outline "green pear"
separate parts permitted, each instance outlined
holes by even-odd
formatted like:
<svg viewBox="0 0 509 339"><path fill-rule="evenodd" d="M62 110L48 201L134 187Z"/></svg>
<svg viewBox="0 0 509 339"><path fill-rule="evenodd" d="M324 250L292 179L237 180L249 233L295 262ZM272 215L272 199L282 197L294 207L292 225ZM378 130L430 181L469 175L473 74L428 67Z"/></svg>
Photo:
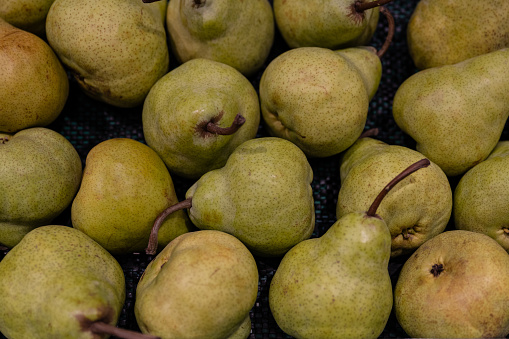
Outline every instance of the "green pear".
<svg viewBox="0 0 509 339"><path fill-rule="evenodd" d="M290 48L303 47L320 47L334 49L365 45L370 41L377 27L379 16L379 11L378 7L366 10L356 7L356 0L296 0L292 1L280 0L273 0L273 7L276 24L284 39ZM373 1L357 1L363 4Z"/></svg>
<svg viewBox="0 0 509 339"><path fill-rule="evenodd" d="M223 167L232 151L243 142L255 137L260 123L260 112L258 95L252 84L239 72L232 67L212 60L199 58L188 61L162 77L151 89L143 106L142 120L144 136L147 144L157 152L172 173L188 178L196 179L211 170Z"/></svg>
<svg viewBox="0 0 509 339"><path fill-rule="evenodd" d="M196 58L205 58L228 64L247 76L251 75L261 68L268 56L273 43L275 26L272 8L268 0L253 0L247 1L229 0L225 1L203 0L173 0L169 2L166 19L172 51L181 63Z"/></svg>
<svg viewBox="0 0 509 339"><path fill-rule="evenodd" d="M488 156L499 140L509 113L509 80L507 64L509 63L509 48L499 50L469 59L456 64L432 68L418 72L404 81L397 90L393 102L393 116L398 126L416 141L416 149L442 168L448 176L458 176L482 161Z"/></svg>
<svg viewBox="0 0 509 339"><path fill-rule="evenodd" d="M284 139L273 137L265 137L248 140L239 145L231 155L224 167L206 173L186 191L186 200L169 208L160 215L171 214L174 210L187 209L191 220L199 229L219 230L233 235L243 242L254 254L266 257L281 256L299 242L310 237L314 229L315 219L313 194L311 184L313 177L312 169L304 153L292 143ZM146 253L155 253L154 239L157 235L158 223L155 223Z"/></svg>
<svg viewBox="0 0 509 339"><path fill-rule="evenodd" d="M452 230L440 234L423 244L403 265L394 290L394 309L398 322L410 337L426 338L503 338L509 334L509 255L495 240L484 234L462 230Z"/></svg>
<svg viewBox="0 0 509 339"><path fill-rule="evenodd" d="M378 208L378 213L385 221L392 236L391 257L407 254L412 252L427 240L444 231L449 221L453 206L453 194L447 177L438 165L431 163L428 167L417 172L403 181L388 194ZM410 164L425 157L420 153L407 147L396 145L390 145L372 138L364 137L355 142L342 156L340 164L340 171L341 183L336 210L338 219L350 213L365 210L388 181Z"/></svg>
<svg viewBox="0 0 509 339"><path fill-rule="evenodd" d="M150 147L138 141L127 138L114 138L102 142L92 148L87 156L81 186L72 204L71 217L73 226L89 236L113 254L124 254L141 251L145 249L153 223L161 211L178 202L172 179L162 160ZM191 225L184 211L178 211L165 220L158 237L158 243L161 248L178 236L190 230Z"/></svg>
<svg viewBox="0 0 509 339"><path fill-rule="evenodd" d="M169 56L162 10L167 5L165 1L145 5L141 0L55 0L47 15L46 30L48 42L64 64L71 72L83 91L92 98L118 107L132 107L142 104L152 85L169 70Z"/></svg>
<svg viewBox="0 0 509 339"><path fill-rule="evenodd" d="M372 49L358 48L354 51L333 51L325 48L313 47L302 47L287 51L274 59L265 70L262 76L259 87L260 104L264 125L270 135L290 140L302 149L308 157L326 157L340 153L353 144L363 131L367 118L370 97L376 92L381 75L380 61Z"/></svg>
<svg viewBox="0 0 509 339"><path fill-rule="evenodd" d="M12 339L37 338L107 338L94 330L97 323L115 325L122 309L125 298L125 279L121 266L108 252L83 233L70 227L54 225L40 227L28 233L18 245L8 252L0 264L0 328L5 336Z"/></svg>
<svg viewBox="0 0 509 339"><path fill-rule="evenodd" d="M495 51L502 48L509 47L509 2L504 0L485 1L469 0L465 1L437 0L419 0L409 20L406 32L409 52L415 64L419 69L423 69L445 65L455 64L470 58Z"/></svg>
<svg viewBox="0 0 509 339"><path fill-rule="evenodd" d="M20 130L35 126L44 127L53 122L61 113L67 100L69 91L69 83L66 72L54 52L44 40L33 34L15 27L0 18L0 70L0 103L0 132L14 133Z"/></svg>
<svg viewBox="0 0 509 339"><path fill-rule="evenodd" d="M65 210L71 204L80 184L82 173L82 165L80 157L73 145L63 136L57 132L43 127L24 129L13 135L0 133L0 193L0 243L8 247L13 247L30 231L34 228L48 224Z"/></svg>
<svg viewBox="0 0 509 339"><path fill-rule="evenodd" d="M391 236L387 226L381 217L376 214L377 208L387 192L398 184L398 180L429 164L428 160L424 159L407 168L381 191L367 211L349 213L339 219L320 237L302 241L287 252L278 267L270 284L269 293L269 303L270 309L279 327L286 333L296 338L322 339L337 338L376 338L382 333L391 312L393 300L392 287L388 267L391 250Z"/></svg>
<svg viewBox="0 0 509 339"><path fill-rule="evenodd" d="M47 14L54 0L2 0L0 3L0 17L14 26L26 31L30 32L39 36L45 36L45 23Z"/></svg>
<svg viewBox="0 0 509 339"><path fill-rule="evenodd" d="M162 339L183 339L187 338L198 339L247 339L251 330L251 322L249 313L256 301L258 290L258 272L256 263L251 253L236 237L223 232L212 230L205 230L188 233L180 236L168 244L149 264L137 285L135 306L134 310L137 322L142 332L158 336Z"/></svg>
<svg viewBox="0 0 509 339"><path fill-rule="evenodd" d="M472 168L462 176L454 192L454 207L453 211L455 227L462 230L473 231L486 234L494 239L504 248L509 252L509 211L507 207L509 204L509 141L500 141L493 150L487 159Z"/></svg>

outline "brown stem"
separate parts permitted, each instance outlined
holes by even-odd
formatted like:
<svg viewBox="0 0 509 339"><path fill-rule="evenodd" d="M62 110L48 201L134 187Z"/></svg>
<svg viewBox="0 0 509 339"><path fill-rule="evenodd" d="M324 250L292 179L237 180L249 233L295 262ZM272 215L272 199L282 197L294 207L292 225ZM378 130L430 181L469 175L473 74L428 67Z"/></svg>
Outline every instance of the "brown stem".
<svg viewBox="0 0 509 339"><path fill-rule="evenodd" d="M373 128L365 131L359 136L359 139L367 137L377 136L379 132L379 129L377 128Z"/></svg>
<svg viewBox="0 0 509 339"><path fill-rule="evenodd" d="M119 338L126 339L160 339L160 337L155 336L141 333L119 328L104 322L93 322L90 326L91 331L96 334L107 334L111 336L115 336Z"/></svg>
<svg viewBox="0 0 509 339"><path fill-rule="evenodd" d="M378 195L368 210L367 215L372 217L376 215L376 211L383 199L390 190L397 184L402 180L414 172L422 168L424 168L430 165L430 161L426 158L418 161L408 167L399 174L388 184L384 188Z"/></svg>
<svg viewBox="0 0 509 339"><path fill-rule="evenodd" d="M382 6L393 1L394 0L377 0L369 2L365 2L360 0L355 2L355 10L360 13L373 8Z"/></svg>
<svg viewBox="0 0 509 339"><path fill-rule="evenodd" d="M211 121L211 122L207 123L206 128L207 131L214 134L223 135L230 135L234 133L244 124L246 120L242 115L238 114L237 114L234 119L231 126L229 127L224 128L219 126L215 123Z"/></svg>
<svg viewBox="0 0 509 339"><path fill-rule="evenodd" d="M380 6L380 11L386 18L388 22L388 33L385 41L381 48L377 51L377 55L380 59L382 57L388 49L393 39L395 31L395 22L394 18L388 9L384 6L382 6L381 8Z"/></svg>
<svg viewBox="0 0 509 339"><path fill-rule="evenodd" d="M192 198L188 198L169 207L159 214L154 223L150 234L149 239L148 245L146 249L146 254L150 255L154 255L157 250L158 240L158 232L163 223L167 216L176 211L191 208L192 204Z"/></svg>

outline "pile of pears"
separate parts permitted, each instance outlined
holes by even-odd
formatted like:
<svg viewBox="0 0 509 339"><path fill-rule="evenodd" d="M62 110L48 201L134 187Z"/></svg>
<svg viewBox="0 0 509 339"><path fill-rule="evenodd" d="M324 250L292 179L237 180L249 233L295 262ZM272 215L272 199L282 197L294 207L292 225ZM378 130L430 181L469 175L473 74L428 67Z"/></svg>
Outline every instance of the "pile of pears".
<svg viewBox="0 0 509 339"><path fill-rule="evenodd" d="M36 338L251 339L262 337L309 339L401 337L509 337L509 135L506 125L509 114L509 1L496 0L486 3L469 0L459 3L437 0L248 0L4 0L0 5L0 227L0 339Z"/></svg>

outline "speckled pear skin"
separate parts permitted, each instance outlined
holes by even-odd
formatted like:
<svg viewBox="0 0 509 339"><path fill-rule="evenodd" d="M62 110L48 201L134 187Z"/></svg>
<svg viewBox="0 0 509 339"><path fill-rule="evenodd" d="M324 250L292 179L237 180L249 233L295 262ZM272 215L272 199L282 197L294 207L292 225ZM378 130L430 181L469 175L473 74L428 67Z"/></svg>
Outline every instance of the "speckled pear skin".
<svg viewBox="0 0 509 339"><path fill-rule="evenodd" d="M12 339L23 338L67 338L92 339L104 338L108 336L93 334L88 328L92 322L101 321L115 325L122 309L125 298L125 279L122 269L116 260L104 249L83 233L71 227L56 225L41 226L27 234L19 244L9 251L0 263L0 328L5 336Z"/></svg>
<svg viewBox="0 0 509 339"><path fill-rule="evenodd" d="M427 168L423 168L404 179L387 194L376 211L383 218L390 231L392 240L391 257L409 254L429 239L444 231L451 216L453 205L453 194L447 177L438 165L431 163ZM358 211L367 210L381 190L395 177L402 171L413 163L426 157L422 154L409 148L397 145L390 145L375 139L366 137L360 139L342 155L340 166L341 186L339 192L336 213L338 219L347 214Z"/></svg>
<svg viewBox="0 0 509 339"><path fill-rule="evenodd" d="M509 223L509 212L507 208L509 204L509 141L500 141L493 150L487 159L475 166L463 175L455 189L454 194L454 210L453 208L455 228L459 229L483 233L494 239L504 248L509 252L509 231L508 227Z"/></svg>
<svg viewBox="0 0 509 339"><path fill-rule="evenodd" d="M322 339L335 338L376 338L382 333L392 309L392 286L388 270L391 242L391 237L385 222L377 217L369 217L363 212L348 214L336 221L322 237L306 240L293 247L283 258L271 282L269 292L269 303L271 311L277 323L284 332L296 338Z"/></svg>
<svg viewBox="0 0 509 339"><path fill-rule="evenodd" d="M417 4L408 23L407 34L407 41L410 54L416 66L420 69L435 67L457 63L476 56L492 52L509 46L509 2L504 0L487 1L489 2L472 0L464 1L442 0L421 0Z"/></svg>
<svg viewBox="0 0 509 339"><path fill-rule="evenodd" d="M232 151L243 142L255 137L260 123L260 108L258 95L249 80L231 66L207 59L200 58L188 61L162 77L151 89L144 103L142 117L144 135L147 144L157 152L171 172L186 178L197 179L208 171L223 167ZM229 127L237 114L241 114L247 121L232 135L218 135L206 131L205 126L209 121L219 119L217 124L222 127Z"/></svg>
<svg viewBox="0 0 509 339"><path fill-rule="evenodd" d="M379 17L379 11L378 7L368 10L361 14L354 10L355 0L295 0L291 1L283 0L273 0L274 15L277 26L287 44L292 48L303 47L321 47L331 49L335 49L366 45L371 39L376 29ZM362 2L372 2L368 0Z"/></svg>
<svg viewBox="0 0 509 339"><path fill-rule="evenodd" d="M258 272L256 263L251 253L238 239L226 233L213 230L205 230L188 233L180 236L168 244L147 267L137 286L135 307L134 309L137 322L142 332L159 336L163 339L246 339L251 331L251 324L249 313L256 300L258 289Z"/></svg>
<svg viewBox="0 0 509 339"><path fill-rule="evenodd" d="M190 219L198 228L224 231L237 237L256 255L267 257L281 256L297 243L310 237L314 229L315 220L314 203L311 184L313 176L312 170L303 152L291 142L277 137L264 137L246 141L233 152L223 168L211 171L202 176L186 193L186 198L192 198L192 206L188 211Z"/></svg>
<svg viewBox="0 0 509 339"><path fill-rule="evenodd" d="M316 47L304 47L290 50L280 55L270 63L263 73L259 87L260 104L264 126L271 135L289 140L301 148L308 157L326 157L340 153L353 144L363 131L366 121L369 105L368 93L361 75L357 68L339 54L328 49Z"/></svg>
<svg viewBox="0 0 509 339"><path fill-rule="evenodd" d="M394 310L398 321L409 337L418 338L503 338L509 334L509 295L507 291L509 284L509 255L495 240L483 234L461 230L451 230L438 235L421 246L403 265L394 289ZM433 265L443 265L441 273L436 277L432 274Z"/></svg>
<svg viewBox="0 0 509 339"><path fill-rule="evenodd" d="M47 14L54 0L4 0L0 2L0 17L14 26L42 37L45 35L45 23Z"/></svg>
<svg viewBox="0 0 509 339"><path fill-rule="evenodd" d="M139 0L55 0L47 15L46 32L48 41L65 66L71 71L81 88L90 98L120 107L132 107L142 104L152 85L168 71L169 56L164 23L161 12L164 1L146 4Z"/></svg>
<svg viewBox="0 0 509 339"><path fill-rule="evenodd" d="M507 66L509 62L509 47L501 50L472 58L456 64L432 68L418 72L410 77L401 84L395 95L393 102L393 116L398 126L416 141L416 149L442 168L449 177L461 175L487 157L499 140L509 113L509 75Z"/></svg>
<svg viewBox="0 0 509 339"><path fill-rule="evenodd" d="M148 243L149 235L155 220L162 211L178 202L171 176L161 159L150 147L136 140L125 138L114 138L99 143L88 153L81 186L72 204L71 217L73 226L89 236L113 254L125 254L144 251ZM173 239L191 229L192 225L184 211L177 211L166 218L158 234L158 244L161 249Z"/></svg>
<svg viewBox="0 0 509 339"><path fill-rule="evenodd" d="M38 126L47 126L59 116L67 100L69 89L69 84L66 72L54 52L44 40L31 33L18 29L0 18L0 70L0 111L0 132L13 133L26 128Z"/></svg>
<svg viewBox="0 0 509 339"><path fill-rule="evenodd" d="M181 63L196 58L205 58L228 64L247 76L251 76L262 67L270 52L274 39L275 24L271 4L266 0L251 0L247 1L229 0L173 0L169 2L166 19L172 51Z"/></svg>
<svg viewBox="0 0 509 339"><path fill-rule="evenodd" d="M82 163L79 155L71 143L64 137L55 131L42 127L25 129L13 135L0 134L0 208L0 243L10 248L16 245L23 237L27 233L35 227L47 225L70 205L79 187L82 174Z"/></svg>

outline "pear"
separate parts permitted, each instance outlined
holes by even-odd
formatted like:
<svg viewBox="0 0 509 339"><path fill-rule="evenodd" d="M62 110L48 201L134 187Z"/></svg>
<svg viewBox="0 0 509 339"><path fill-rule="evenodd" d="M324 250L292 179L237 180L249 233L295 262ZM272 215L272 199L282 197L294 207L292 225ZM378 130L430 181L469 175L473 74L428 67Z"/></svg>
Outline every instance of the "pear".
<svg viewBox="0 0 509 339"><path fill-rule="evenodd" d="M407 37L408 49L415 64L419 69L423 69L445 65L455 64L470 58L495 51L502 48L509 47L509 2L504 0L486 1L469 0L465 1L419 0L409 20L407 28Z"/></svg>
<svg viewBox="0 0 509 339"><path fill-rule="evenodd" d="M369 106L369 101L376 91L381 75L381 63L374 49L360 48L353 50L335 52L326 48L314 47L302 47L287 51L274 59L265 70L262 76L259 87L260 104L264 125L270 135L290 140L302 149L308 157L326 157L340 153L353 144L361 134L366 122Z"/></svg>
<svg viewBox="0 0 509 339"><path fill-rule="evenodd" d="M93 99L120 107L132 107L142 104L152 85L169 70L169 55L162 12L168 2L162 1L151 4L145 4L140 0L55 0L48 13L46 24L46 32L48 41L65 66L69 69L82 90Z"/></svg>
<svg viewBox="0 0 509 339"><path fill-rule="evenodd" d="M509 141L500 141L493 150L486 160L478 164L462 176L454 192L454 223L456 228L469 231L473 231L486 234L497 241L502 247L509 251L509 241L508 237L509 231L509 212L507 208L509 205Z"/></svg>
<svg viewBox="0 0 509 339"><path fill-rule="evenodd" d="M73 226L89 236L113 254L125 254L145 250L153 222L161 211L178 202L172 179L162 160L150 147L138 141L127 138L113 138L102 142L92 148L87 156L81 185L77 194L72 203L71 216ZM161 248L178 236L190 230L192 225L183 211L178 211L165 220L157 241Z"/></svg>
<svg viewBox="0 0 509 339"><path fill-rule="evenodd" d="M45 36L45 23L47 14L54 0L4 0L0 2L0 17L14 26L42 37Z"/></svg>
<svg viewBox="0 0 509 339"><path fill-rule="evenodd" d="M187 209L190 219L199 229L219 230L233 235L243 242L254 254L266 257L274 257L281 256L299 242L310 237L314 229L315 218L313 194L311 184L313 177L312 169L302 151L292 143L284 139L273 137L263 137L246 141L237 147L230 156L224 167L206 173L191 186L186 193L186 200L163 211L154 225L146 252L153 255L156 250L155 241L161 220L178 210Z"/></svg>
<svg viewBox="0 0 509 339"><path fill-rule="evenodd" d="M279 31L290 48L303 47L319 47L335 49L365 45L370 41L377 27L379 16L379 8L363 9L365 5L374 6L378 4L369 4L370 0L365 1L345 0L296 0L292 1L280 0L274 0L273 7L275 20Z"/></svg>
<svg viewBox="0 0 509 339"><path fill-rule="evenodd" d="M394 309L398 321L406 333L411 337L430 338L477 338L506 337L509 333L509 255L495 240L484 234L462 230L452 230L440 234L423 244L403 265L394 290Z"/></svg>
<svg viewBox="0 0 509 339"><path fill-rule="evenodd" d="M136 289L135 314L138 325L142 332L158 336L163 339L201 338L206 339L246 339L251 331L251 322L249 313L256 300L258 291L258 272L256 263L251 253L236 237L223 232L212 230L204 230L184 234L172 241L150 262L139 281Z"/></svg>
<svg viewBox="0 0 509 339"><path fill-rule="evenodd" d="M166 19L172 51L181 63L196 58L205 58L224 63L233 67L246 76L251 76L262 67L268 56L273 43L275 26L272 8L268 0L252 0L248 1L228 0L224 1L204 0L174 0L169 2Z"/></svg>
<svg viewBox="0 0 509 339"><path fill-rule="evenodd" d="M393 117L398 126L416 141L416 149L442 168L449 177L460 175L482 161L488 156L499 140L509 113L509 81L507 64L509 63L509 47L497 51L471 58L456 64L426 69L411 76L400 85L393 100Z"/></svg>
<svg viewBox="0 0 509 339"><path fill-rule="evenodd" d="M0 133L0 193L0 243L10 248L15 246L30 230L39 226L47 225L70 205L79 187L82 174L82 165L80 157L73 145L63 136L57 132L43 127L35 127L22 130L13 135Z"/></svg>
<svg viewBox="0 0 509 339"><path fill-rule="evenodd" d="M296 338L324 339L333 338L376 338L382 333L391 312L393 300L392 287L388 269L391 249L391 235L383 219L376 214L377 207L389 191L404 177L410 175L416 170L429 165L429 160L423 159L408 167L385 187L365 212L356 211L345 215L336 221L322 237L305 240L295 246L286 253L276 271L270 284L269 295L270 309L279 327L286 333Z"/></svg>
<svg viewBox="0 0 509 339"><path fill-rule="evenodd" d="M69 91L69 83L66 72L54 52L44 40L33 34L15 27L0 18L0 70L0 103L0 132L13 133L31 127L45 127L54 121L61 113L67 100ZM3 1L0 6L4 5Z"/></svg>
<svg viewBox="0 0 509 339"><path fill-rule="evenodd" d="M151 89L144 103L142 117L144 137L148 145L155 150L164 161L171 173L187 178L197 179L208 171L222 167L235 148L243 142L255 137L260 124L260 112L258 95L252 84L239 72L232 67L209 59L198 58L188 61L162 77Z"/></svg>
<svg viewBox="0 0 509 339"><path fill-rule="evenodd" d="M404 180L385 197L378 209L378 213L386 223L392 236L391 257L395 257L411 253L427 240L444 231L450 219L453 206L453 195L448 178L439 166L431 162L427 168L421 170ZM420 153L407 147L396 145L390 145L369 137L363 137L358 140L342 155L340 165L340 173L341 183L336 210L338 219L350 213L363 210L376 196L386 183L408 165L425 157Z"/></svg>

